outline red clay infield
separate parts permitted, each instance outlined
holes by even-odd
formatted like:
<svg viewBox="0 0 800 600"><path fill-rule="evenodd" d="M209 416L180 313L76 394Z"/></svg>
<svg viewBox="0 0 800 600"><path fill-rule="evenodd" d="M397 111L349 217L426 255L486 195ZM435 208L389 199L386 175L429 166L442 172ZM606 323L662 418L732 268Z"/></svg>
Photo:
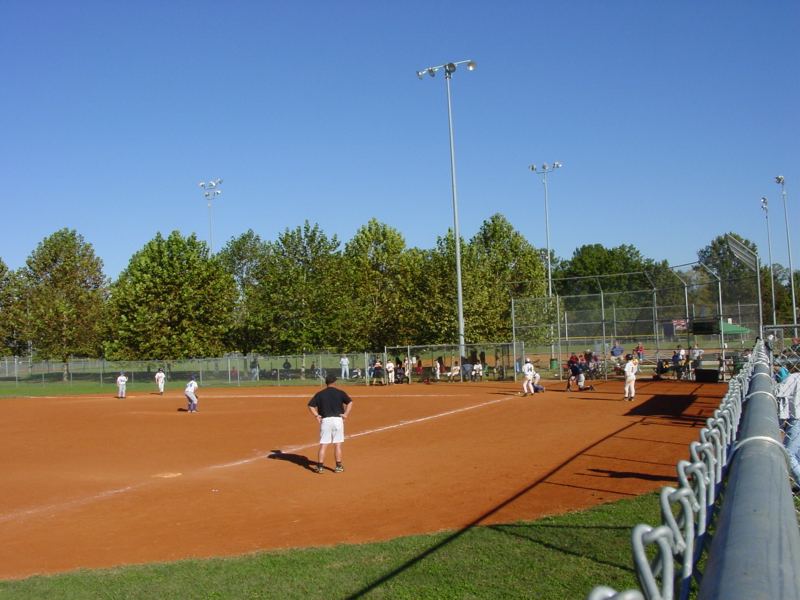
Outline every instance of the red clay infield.
<svg viewBox="0 0 800 600"><path fill-rule="evenodd" d="M391 387L345 387L355 401L344 446L345 473L312 474L305 463L316 458L317 426L304 405L317 387L200 389L200 414L186 414L181 390L170 391L164 396L136 392L123 401L110 397L27 398L0 400L0 456L4 487L0 502L0 579L66 570L247 553L256 550L381 540L403 535L523 519L564 512L647 492L675 481L675 462L688 456L688 448L726 390L728 385L639 381L635 403L622 402L622 382L600 382L594 392L564 393L562 383L550 382L546 393L525 398L515 395L522 385L507 383L451 383L399 385Z"/></svg>

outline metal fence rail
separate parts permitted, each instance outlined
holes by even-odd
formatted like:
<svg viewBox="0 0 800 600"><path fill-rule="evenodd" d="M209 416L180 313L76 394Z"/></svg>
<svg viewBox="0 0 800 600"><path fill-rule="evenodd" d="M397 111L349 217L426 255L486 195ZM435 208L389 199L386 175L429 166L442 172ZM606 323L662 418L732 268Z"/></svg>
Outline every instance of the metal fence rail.
<svg viewBox="0 0 800 600"><path fill-rule="evenodd" d="M777 406L771 374L771 358L759 340L748 362L730 382L728 391L700 434L700 440L689 445L690 461L679 461L677 467L679 487L664 487L660 494L662 523L657 527L639 524L632 530L632 554L641 589L621 592L601 585L589 593L588 600L686 600L694 590L700 600L767 598L800 599L800 532L794 510L785 452L780 437ZM707 556L706 572L701 575L696 566L705 552ZM714 521L714 540L710 541L709 526Z"/></svg>

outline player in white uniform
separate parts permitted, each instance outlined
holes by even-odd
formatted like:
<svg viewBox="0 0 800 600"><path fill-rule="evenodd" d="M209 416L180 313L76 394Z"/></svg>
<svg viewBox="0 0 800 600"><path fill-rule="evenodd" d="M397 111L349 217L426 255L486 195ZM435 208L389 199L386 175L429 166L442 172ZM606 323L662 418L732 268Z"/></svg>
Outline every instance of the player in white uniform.
<svg viewBox="0 0 800 600"><path fill-rule="evenodd" d="M185 391L185 396L187 399L187 411L191 413L194 412L198 412L197 406L198 402L198 399L196 395L196 392L199 386L195 380L195 376L193 374L186 386Z"/></svg>
<svg viewBox="0 0 800 600"><path fill-rule="evenodd" d="M347 356L343 355L340 360L341 372L341 379L345 380L349 379L350 375L349 359Z"/></svg>
<svg viewBox="0 0 800 600"><path fill-rule="evenodd" d="M126 386L128 379L123 371L121 372L116 381L118 388L118 398L123 399L126 397Z"/></svg>
<svg viewBox="0 0 800 600"><path fill-rule="evenodd" d="M163 395L164 391L165 379L165 374L162 368L159 368L155 376L155 381L157 385L160 395Z"/></svg>
<svg viewBox="0 0 800 600"><path fill-rule="evenodd" d="M395 365L393 361L389 359L386 364L385 370L387 375L388 385L391 385L395 383Z"/></svg>
<svg viewBox="0 0 800 600"><path fill-rule="evenodd" d="M638 371L638 360L629 355L628 360L624 367L625 379L625 383L624 392L626 401L633 401L635 396L635 388L636 374Z"/></svg>
<svg viewBox="0 0 800 600"><path fill-rule="evenodd" d="M524 376L523 385L523 396L535 393L534 382L534 377L536 374L534 367L529 358L526 358L522 370Z"/></svg>

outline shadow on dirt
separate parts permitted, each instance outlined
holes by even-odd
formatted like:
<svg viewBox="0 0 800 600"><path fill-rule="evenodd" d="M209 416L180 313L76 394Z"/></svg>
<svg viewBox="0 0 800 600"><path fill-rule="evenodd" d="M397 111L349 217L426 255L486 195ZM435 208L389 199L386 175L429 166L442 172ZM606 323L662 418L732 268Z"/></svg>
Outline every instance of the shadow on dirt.
<svg viewBox="0 0 800 600"><path fill-rule="evenodd" d="M285 453L278 449L271 451L267 458L269 459L286 461L297 465L308 470L312 470L312 467L316 465L316 463L311 461L307 456L289 453Z"/></svg>

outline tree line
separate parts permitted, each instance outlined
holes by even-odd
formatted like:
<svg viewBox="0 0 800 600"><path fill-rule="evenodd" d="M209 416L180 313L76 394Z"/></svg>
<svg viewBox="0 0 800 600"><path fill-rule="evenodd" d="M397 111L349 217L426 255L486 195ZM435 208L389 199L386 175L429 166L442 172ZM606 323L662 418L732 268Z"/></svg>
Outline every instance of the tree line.
<svg viewBox="0 0 800 600"><path fill-rule="evenodd" d="M380 350L385 346L453 343L457 339L455 241L451 229L431 249L409 248L399 230L372 219L343 244L311 222L284 231L274 240L264 240L252 229L232 239L215 255L196 235L158 234L131 257L127 266L113 282L103 274L103 264L91 245L75 230L61 229L40 242L20 269L12 272L0 258L0 353L66 361L71 357L104 357L110 360L160 359L165 360L219 355L229 352L275 354L292 354L317 350ZM547 296L546 254L532 245L499 213L484 222L475 236L462 242L462 273L467 343L511 340L511 298ZM551 255L554 292L563 296L631 289L675 288L676 302L680 300L674 272L666 262L643 257L635 247L624 244L610 249L593 243L577 248L568 260ZM721 235L699 251L697 257L723 276L728 293L741 294L747 268L735 261ZM792 320L788 270L777 265L775 294L780 323ZM764 267L762 291L765 318L772 311L769 269ZM617 278L596 278L611 273L627 274ZM756 245L735 236L753 250ZM691 268L682 276L692 278Z"/></svg>

